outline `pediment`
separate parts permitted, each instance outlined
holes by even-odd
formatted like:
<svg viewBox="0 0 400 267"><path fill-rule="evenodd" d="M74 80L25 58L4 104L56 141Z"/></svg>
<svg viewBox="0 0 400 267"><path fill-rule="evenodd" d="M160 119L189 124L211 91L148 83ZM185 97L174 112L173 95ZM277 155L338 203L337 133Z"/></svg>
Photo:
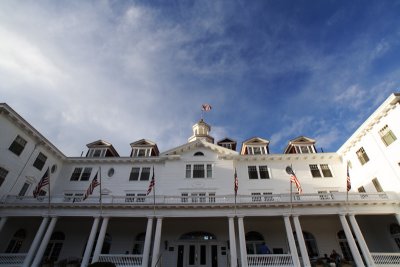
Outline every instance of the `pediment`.
<svg viewBox="0 0 400 267"><path fill-rule="evenodd" d="M244 141L243 144L243 145L258 144L269 144L269 141L265 139L258 137L254 137Z"/></svg>
<svg viewBox="0 0 400 267"><path fill-rule="evenodd" d="M305 136L300 136L296 138L289 141L289 143L293 144L294 143L310 143L315 144L316 141L315 140Z"/></svg>
<svg viewBox="0 0 400 267"><path fill-rule="evenodd" d="M181 155L188 152L192 151L196 151L200 148L205 148L215 152L221 155L237 155L239 154L235 151L213 144L203 140L195 140L197 141L190 142L178 147L169 150L162 153L161 152L161 156L166 156Z"/></svg>
<svg viewBox="0 0 400 267"><path fill-rule="evenodd" d="M223 139L218 141L217 144L222 143L236 143L236 140L234 140L230 138L227 137Z"/></svg>
<svg viewBox="0 0 400 267"><path fill-rule="evenodd" d="M129 145L132 147L138 147L151 146L155 146L156 144L155 142L145 139L141 139L139 140L134 142Z"/></svg>
<svg viewBox="0 0 400 267"><path fill-rule="evenodd" d="M96 141L95 141L86 145L88 148L101 147L111 147L112 145L112 144L103 140L98 140Z"/></svg>

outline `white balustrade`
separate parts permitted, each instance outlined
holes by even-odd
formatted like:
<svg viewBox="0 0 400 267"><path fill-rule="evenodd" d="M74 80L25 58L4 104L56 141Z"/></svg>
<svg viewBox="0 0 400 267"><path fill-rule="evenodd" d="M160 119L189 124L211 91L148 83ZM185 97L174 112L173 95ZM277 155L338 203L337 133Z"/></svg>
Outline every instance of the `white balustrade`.
<svg viewBox="0 0 400 267"><path fill-rule="evenodd" d="M98 262L110 262L114 263L117 267L122 267L141 266L142 264L142 255L119 254L118 254L101 254L100 253Z"/></svg>
<svg viewBox="0 0 400 267"><path fill-rule="evenodd" d="M289 254L257 254L255 255L249 255L247 256L248 260L248 266L251 267L285 267L285 266L290 267L294 266L292 258L293 257Z"/></svg>
<svg viewBox="0 0 400 267"><path fill-rule="evenodd" d="M27 255L27 253L0 253L0 266L22 266L23 263L25 258Z"/></svg>
<svg viewBox="0 0 400 267"><path fill-rule="evenodd" d="M371 253L371 255L373 259L376 266L389 267L400 266L400 253Z"/></svg>

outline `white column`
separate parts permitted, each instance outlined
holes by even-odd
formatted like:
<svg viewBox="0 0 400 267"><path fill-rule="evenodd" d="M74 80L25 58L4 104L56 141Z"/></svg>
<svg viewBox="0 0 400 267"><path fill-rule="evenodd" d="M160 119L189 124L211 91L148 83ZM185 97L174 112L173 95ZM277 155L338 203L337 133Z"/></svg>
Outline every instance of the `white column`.
<svg viewBox="0 0 400 267"><path fill-rule="evenodd" d="M0 231L1 233L2 229L4 226L8 218L9 217L2 217L0 221Z"/></svg>
<svg viewBox="0 0 400 267"><path fill-rule="evenodd" d="M395 216L399 225L400 225L400 214L396 213Z"/></svg>
<svg viewBox="0 0 400 267"><path fill-rule="evenodd" d="M248 267L247 253L246 246L245 234L244 227L243 216L239 216L241 217L238 217L238 222L239 240L240 249L241 263L241 267Z"/></svg>
<svg viewBox="0 0 400 267"><path fill-rule="evenodd" d="M156 225L156 229L155 233L153 250L152 261L151 266L154 267L156 266L159 255L160 245L161 239L162 221L162 217L158 217L157 220Z"/></svg>
<svg viewBox="0 0 400 267"><path fill-rule="evenodd" d="M355 235L356 237L361 250L367 263L367 266L373 267L376 265L375 264L369 250L361 231L354 215L349 215L349 219Z"/></svg>
<svg viewBox="0 0 400 267"><path fill-rule="evenodd" d="M153 224L153 217L148 217L146 232L144 245L142 259L142 267L146 267L148 266L151 241Z"/></svg>
<svg viewBox="0 0 400 267"><path fill-rule="evenodd" d="M95 249L91 263L94 263L98 261L101 251L106 233L107 228L109 220L109 217L104 217L102 223L101 227L97 240L96 244Z"/></svg>
<svg viewBox="0 0 400 267"><path fill-rule="evenodd" d="M95 239L97 231L100 218L99 217L95 217L94 220L89 237L85 250L83 258L81 263L81 267L86 267L88 264Z"/></svg>
<svg viewBox="0 0 400 267"><path fill-rule="evenodd" d="M55 226L57 221L57 217L53 217L51 220L46 232L40 245L37 252L32 264L31 263L31 267L38 267L41 262L46 248L50 239Z"/></svg>
<svg viewBox="0 0 400 267"><path fill-rule="evenodd" d="M229 237L230 251L231 267L237 267L237 257L236 242L234 224L234 218L235 217L231 216L228 218L229 226Z"/></svg>
<svg viewBox="0 0 400 267"><path fill-rule="evenodd" d="M299 220L298 216L296 215L297 216L293 216L293 220L295 227L297 238L299 244L300 250L302 257L303 263L305 267L311 267L311 266L307 250L305 243L304 238Z"/></svg>
<svg viewBox="0 0 400 267"><path fill-rule="evenodd" d="M363 262L360 254L357 247L351 231L347 221L344 214L340 214L339 216L345 235L351 251L355 262L357 267L360 267L365 266Z"/></svg>
<svg viewBox="0 0 400 267"><path fill-rule="evenodd" d="M285 227L290 250L291 253L294 266L301 266L300 263L294 238L292 229L289 216L285 214L284 219Z"/></svg>
<svg viewBox="0 0 400 267"><path fill-rule="evenodd" d="M23 263L23 267L29 267L35 252L36 252L38 246L40 242L48 223L49 219L48 217L44 217L38 230L32 243L30 247L27 255Z"/></svg>

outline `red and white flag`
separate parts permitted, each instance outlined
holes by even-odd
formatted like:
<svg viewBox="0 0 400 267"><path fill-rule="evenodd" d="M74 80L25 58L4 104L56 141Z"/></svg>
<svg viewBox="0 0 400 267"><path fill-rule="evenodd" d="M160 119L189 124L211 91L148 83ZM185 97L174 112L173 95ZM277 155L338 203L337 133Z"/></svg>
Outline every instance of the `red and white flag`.
<svg viewBox="0 0 400 267"><path fill-rule="evenodd" d="M286 169L286 172L290 175L290 179L291 183L294 183L296 187L299 194L300 194L302 193L302 189L301 185L292 168L288 166Z"/></svg>
<svg viewBox="0 0 400 267"><path fill-rule="evenodd" d="M95 188L96 187L101 184L100 183L98 180L98 173L100 172L97 172L89 186L83 198L83 200L86 200L93 192Z"/></svg>
<svg viewBox="0 0 400 267"><path fill-rule="evenodd" d="M202 111L210 111L212 108L210 104L202 104Z"/></svg>
<svg viewBox="0 0 400 267"><path fill-rule="evenodd" d="M34 190L33 193L34 198L35 198L39 195L42 190L42 188L50 183L49 169L48 167L45 173Z"/></svg>
<svg viewBox="0 0 400 267"><path fill-rule="evenodd" d="M155 179L154 170L154 166L153 169L153 173L152 178L149 185L147 192L147 195L149 195L153 189L153 188L155 185Z"/></svg>
<svg viewBox="0 0 400 267"><path fill-rule="evenodd" d="M351 187L351 184L349 170L349 165L347 162L347 191L350 191Z"/></svg>
<svg viewBox="0 0 400 267"><path fill-rule="evenodd" d="M235 196L237 195L238 187L238 178L236 169L235 167L234 180L234 188Z"/></svg>

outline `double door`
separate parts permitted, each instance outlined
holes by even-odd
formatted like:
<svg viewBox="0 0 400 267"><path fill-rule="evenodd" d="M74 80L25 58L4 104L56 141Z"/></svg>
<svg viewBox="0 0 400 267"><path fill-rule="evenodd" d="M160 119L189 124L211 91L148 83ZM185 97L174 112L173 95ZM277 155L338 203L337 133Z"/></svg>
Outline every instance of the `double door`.
<svg viewBox="0 0 400 267"><path fill-rule="evenodd" d="M178 244L178 250L177 267L218 267L218 245L206 242L192 242L188 243L184 243Z"/></svg>

